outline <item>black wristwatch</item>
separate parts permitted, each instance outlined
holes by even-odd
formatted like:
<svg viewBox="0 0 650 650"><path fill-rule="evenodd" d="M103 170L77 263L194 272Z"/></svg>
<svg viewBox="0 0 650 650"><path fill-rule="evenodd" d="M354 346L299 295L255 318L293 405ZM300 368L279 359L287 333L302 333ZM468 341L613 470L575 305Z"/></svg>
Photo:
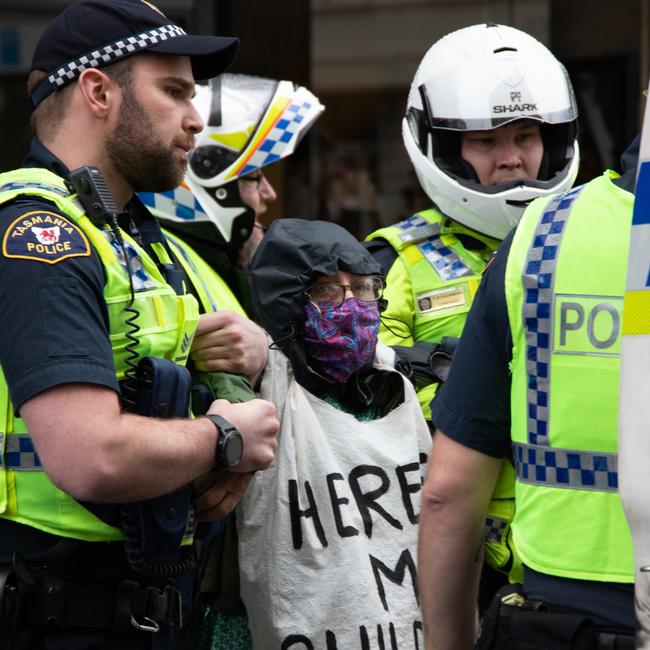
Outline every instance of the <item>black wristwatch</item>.
<svg viewBox="0 0 650 650"><path fill-rule="evenodd" d="M205 416L213 422L217 428L219 435L215 450L215 468L220 469L226 469L234 467L240 462L243 452L244 445L242 436L237 428L220 415L214 414L206 414Z"/></svg>

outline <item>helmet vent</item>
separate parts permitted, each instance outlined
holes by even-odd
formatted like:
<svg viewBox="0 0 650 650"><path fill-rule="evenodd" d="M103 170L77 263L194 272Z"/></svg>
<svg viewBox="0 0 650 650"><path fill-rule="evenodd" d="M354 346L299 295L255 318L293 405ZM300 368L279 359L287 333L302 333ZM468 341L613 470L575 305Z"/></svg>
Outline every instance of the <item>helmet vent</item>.
<svg viewBox="0 0 650 650"><path fill-rule="evenodd" d="M495 49L492 53L497 54L504 52L518 52L517 48L505 46Z"/></svg>

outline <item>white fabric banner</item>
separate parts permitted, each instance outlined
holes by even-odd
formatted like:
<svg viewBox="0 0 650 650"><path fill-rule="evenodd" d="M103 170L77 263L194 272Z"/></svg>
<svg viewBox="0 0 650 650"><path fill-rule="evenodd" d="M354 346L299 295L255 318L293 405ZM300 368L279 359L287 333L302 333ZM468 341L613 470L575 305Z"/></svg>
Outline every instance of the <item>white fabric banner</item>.
<svg viewBox="0 0 650 650"><path fill-rule="evenodd" d="M347 650L378 648L409 650L423 647L416 581L417 520L421 491L431 439L411 384L405 379L405 402L382 419L363 423L307 392L293 378L287 358L272 349L262 385L262 397L276 403L281 424L278 452L270 468L256 474L237 510L242 597L248 610L255 650ZM392 369L378 360L393 352L379 345L375 366Z"/></svg>

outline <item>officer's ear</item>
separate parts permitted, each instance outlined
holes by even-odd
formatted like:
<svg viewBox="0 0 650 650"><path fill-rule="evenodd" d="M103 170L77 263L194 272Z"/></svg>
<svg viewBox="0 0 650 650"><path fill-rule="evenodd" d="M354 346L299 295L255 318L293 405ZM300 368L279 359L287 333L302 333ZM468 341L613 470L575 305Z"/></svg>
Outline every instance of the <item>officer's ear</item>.
<svg viewBox="0 0 650 650"><path fill-rule="evenodd" d="M104 72L100 69L94 68L88 68L82 72L77 82L80 93L86 105L93 115L98 118L104 118L110 111L111 105L115 103L117 95L119 92L119 86Z"/></svg>

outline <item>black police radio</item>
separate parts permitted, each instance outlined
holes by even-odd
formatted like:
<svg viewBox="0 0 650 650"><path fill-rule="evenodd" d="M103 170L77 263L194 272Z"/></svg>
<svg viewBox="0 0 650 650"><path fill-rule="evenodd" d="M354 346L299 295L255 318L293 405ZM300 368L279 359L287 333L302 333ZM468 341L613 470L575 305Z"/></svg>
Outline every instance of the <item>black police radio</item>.
<svg viewBox="0 0 650 650"><path fill-rule="evenodd" d="M107 223L116 224L119 211L106 182L98 168L90 166L85 166L72 171L66 180L66 185L71 192L76 194L86 214L93 224L100 228Z"/></svg>

